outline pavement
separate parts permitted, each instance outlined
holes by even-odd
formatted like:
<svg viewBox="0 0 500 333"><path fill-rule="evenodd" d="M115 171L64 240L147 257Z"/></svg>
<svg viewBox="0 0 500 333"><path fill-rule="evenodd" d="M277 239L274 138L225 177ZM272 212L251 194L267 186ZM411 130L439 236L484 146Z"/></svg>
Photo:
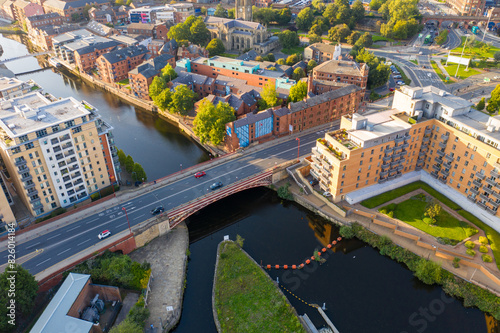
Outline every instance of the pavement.
<svg viewBox="0 0 500 333"><path fill-rule="evenodd" d="M122 302L122 307L115 321L114 326L116 326L120 324L125 319L128 314L130 310L137 302L139 298L139 293L133 292L128 292Z"/></svg>

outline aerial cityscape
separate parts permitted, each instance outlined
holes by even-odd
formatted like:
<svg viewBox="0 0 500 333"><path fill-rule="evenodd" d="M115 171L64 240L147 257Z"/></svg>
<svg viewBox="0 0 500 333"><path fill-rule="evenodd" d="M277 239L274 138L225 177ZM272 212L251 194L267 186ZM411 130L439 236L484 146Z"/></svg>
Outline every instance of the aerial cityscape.
<svg viewBox="0 0 500 333"><path fill-rule="evenodd" d="M0 0L0 299L2 304L0 332L70 333L251 332L406 332L500 332L500 2L492 0L194 0L178 1L140 0Z"/></svg>

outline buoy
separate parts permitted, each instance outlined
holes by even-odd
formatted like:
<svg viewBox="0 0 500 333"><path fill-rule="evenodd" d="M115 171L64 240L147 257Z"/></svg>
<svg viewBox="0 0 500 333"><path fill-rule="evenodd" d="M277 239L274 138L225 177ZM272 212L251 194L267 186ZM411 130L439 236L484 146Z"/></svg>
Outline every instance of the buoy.
<svg viewBox="0 0 500 333"><path fill-rule="evenodd" d="M299 265L299 268L303 268L304 266L303 262L302 264Z"/></svg>
<svg viewBox="0 0 500 333"><path fill-rule="evenodd" d="M306 264L309 264L311 262L308 258L306 261Z"/></svg>
<svg viewBox="0 0 500 333"><path fill-rule="evenodd" d="M315 260L315 257L313 256L312 255L311 260Z"/></svg>
<svg viewBox="0 0 500 333"><path fill-rule="evenodd" d="M323 247L322 252L326 252L326 248L324 248Z"/></svg>
<svg viewBox="0 0 500 333"><path fill-rule="evenodd" d="M297 268L296 265L292 265L292 269L296 269Z"/></svg>
<svg viewBox="0 0 500 333"><path fill-rule="evenodd" d="M278 269L281 267L279 265L275 265L275 268Z"/></svg>
<svg viewBox="0 0 500 333"><path fill-rule="evenodd" d="M332 245L330 244L328 244L327 247L329 249L331 249Z"/></svg>
<svg viewBox="0 0 500 333"><path fill-rule="evenodd" d="M283 267L285 270L288 269L288 265L284 265Z"/></svg>
<svg viewBox="0 0 500 333"><path fill-rule="evenodd" d="M267 269L271 269L271 265L268 264L267 267Z"/></svg>
<svg viewBox="0 0 500 333"><path fill-rule="evenodd" d="M336 241L331 242L333 243L334 246L337 242L338 241Z"/></svg>
<svg viewBox="0 0 500 333"><path fill-rule="evenodd" d="M338 241L342 241L340 240L343 238L339 237L337 239Z"/></svg>
<svg viewBox="0 0 500 333"><path fill-rule="evenodd" d="M318 256L321 256L321 252L317 251L319 252L317 252Z"/></svg>

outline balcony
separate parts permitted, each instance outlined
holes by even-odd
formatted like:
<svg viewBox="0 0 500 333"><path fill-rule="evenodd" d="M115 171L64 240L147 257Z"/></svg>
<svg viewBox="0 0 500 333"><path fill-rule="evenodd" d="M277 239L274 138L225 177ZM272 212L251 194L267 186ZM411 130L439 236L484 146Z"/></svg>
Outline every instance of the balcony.
<svg viewBox="0 0 500 333"><path fill-rule="evenodd" d="M450 162L445 162L444 161L443 166L449 169L451 169L451 165L452 166Z"/></svg>
<svg viewBox="0 0 500 333"><path fill-rule="evenodd" d="M489 202L490 204L496 208L498 208L498 207L500 204L500 202L498 202L495 200L491 198L490 197Z"/></svg>
<svg viewBox="0 0 500 333"><path fill-rule="evenodd" d="M496 186L497 185L496 181L490 178L485 178L486 182L487 183L492 186Z"/></svg>
<svg viewBox="0 0 500 333"><path fill-rule="evenodd" d="M476 172L476 177L481 178L479 179L483 180L485 179L485 175L479 172Z"/></svg>
<svg viewBox="0 0 500 333"><path fill-rule="evenodd" d="M380 173L380 177L383 177L387 175L388 173L388 171L381 171Z"/></svg>
<svg viewBox="0 0 500 333"><path fill-rule="evenodd" d="M430 128L426 128L428 129L425 129L424 135L431 135L432 133L432 129Z"/></svg>
<svg viewBox="0 0 500 333"><path fill-rule="evenodd" d="M33 188L35 187L35 183L30 183L32 184L26 184L24 185L24 189L29 190L27 189Z"/></svg>
<svg viewBox="0 0 500 333"><path fill-rule="evenodd" d="M481 207L481 208L486 209L486 205L480 201L477 201L476 204Z"/></svg>
<svg viewBox="0 0 500 333"><path fill-rule="evenodd" d="M449 169L441 169L440 171L444 176L448 177L449 175Z"/></svg>
<svg viewBox="0 0 500 333"><path fill-rule="evenodd" d="M79 170L78 172L77 172L72 175L71 176L72 179L74 179L80 176L81 176L81 174Z"/></svg>
<svg viewBox="0 0 500 333"><path fill-rule="evenodd" d="M64 156L67 157L68 157L75 154L74 150L72 149L69 150L65 152L64 151Z"/></svg>
<svg viewBox="0 0 500 333"><path fill-rule="evenodd" d="M440 171L441 167L439 165L433 164L432 166L434 170L438 171L436 172Z"/></svg>
<svg viewBox="0 0 500 333"><path fill-rule="evenodd" d="M395 154L396 152L400 152L403 148L401 144L400 146L395 146L394 149Z"/></svg>
<svg viewBox="0 0 500 333"><path fill-rule="evenodd" d="M444 184L446 184L447 180L447 178L445 177L439 177L439 179L438 180Z"/></svg>
<svg viewBox="0 0 500 333"><path fill-rule="evenodd" d="M396 178L396 174L392 174L394 175L389 175L388 177L388 181L389 180Z"/></svg>
<svg viewBox="0 0 500 333"><path fill-rule="evenodd" d="M71 142L72 141L68 142L63 145L62 144L62 149L66 149L71 147L73 146Z"/></svg>
<svg viewBox="0 0 500 333"><path fill-rule="evenodd" d="M491 195L494 191L491 189L485 186L483 186L482 189L483 190L489 194Z"/></svg>
<svg viewBox="0 0 500 333"><path fill-rule="evenodd" d="M439 164L442 164L443 162L442 158L438 157L435 157L434 160L435 161Z"/></svg>
<svg viewBox="0 0 500 333"><path fill-rule="evenodd" d="M83 181L81 178L79 179L73 183L74 186L78 185L84 182Z"/></svg>
<svg viewBox="0 0 500 333"><path fill-rule="evenodd" d="M473 179L473 184L478 187L481 188L479 187L483 187L482 186L481 182L475 179L474 181Z"/></svg>
<svg viewBox="0 0 500 333"><path fill-rule="evenodd" d="M383 162L388 162L392 160L392 156L385 156L387 157L383 157Z"/></svg>
<svg viewBox="0 0 500 333"><path fill-rule="evenodd" d="M402 164L406 162L406 157L405 159L404 157L400 159L399 162Z"/></svg>
<svg viewBox="0 0 500 333"><path fill-rule="evenodd" d="M479 192L475 187L471 187L469 191L473 193L475 195L479 194Z"/></svg>
<svg viewBox="0 0 500 333"><path fill-rule="evenodd" d="M454 161L455 158L452 156L448 154L444 157L450 162L450 163Z"/></svg>
<svg viewBox="0 0 500 333"><path fill-rule="evenodd" d="M490 172L491 176L495 178L500 178L500 174L494 169L493 168Z"/></svg>
<svg viewBox="0 0 500 333"><path fill-rule="evenodd" d="M466 197L468 198L467 199L473 202L476 202L476 200L474 196L470 195Z"/></svg>
<svg viewBox="0 0 500 333"><path fill-rule="evenodd" d="M440 142L439 143L439 147L444 148L448 147L447 146L446 143Z"/></svg>
<svg viewBox="0 0 500 333"><path fill-rule="evenodd" d="M384 151L385 154L389 154L393 152L393 147L389 147L391 148L386 148Z"/></svg>
<svg viewBox="0 0 500 333"><path fill-rule="evenodd" d="M405 168L404 167L403 165L399 165L396 169L397 171L401 171Z"/></svg>
<svg viewBox="0 0 500 333"><path fill-rule="evenodd" d="M22 166L17 169L18 174L20 174L20 175L24 173L29 172L30 169L26 166Z"/></svg>
<svg viewBox="0 0 500 333"><path fill-rule="evenodd" d="M422 142L423 143L428 143L430 141L430 137L423 137Z"/></svg>
<svg viewBox="0 0 500 333"><path fill-rule="evenodd" d="M32 208L35 210L43 207L43 206L40 201L39 199L38 201L37 201L32 204Z"/></svg>
<svg viewBox="0 0 500 333"><path fill-rule="evenodd" d="M390 164L388 163L386 164L382 164L382 170L387 170L390 166Z"/></svg>
<svg viewBox="0 0 500 333"><path fill-rule="evenodd" d="M486 211L491 214L494 215L496 215L496 211L488 207L486 207Z"/></svg>
<svg viewBox="0 0 500 333"><path fill-rule="evenodd" d="M66 134L60 137L59 138L60 142L61 142L71 139L70 135L68 134Z"/></svg>
<svg viewBox="0 0 500 333"><path fill-rule="evenodd" d="M60 146L57 146L53 148L54 153L60 152L62 150Z"/></svg>
<svg viewBox="0 0 500 333"><path fill-rule="evenodd" d="M393 160L397 160L398 158L402 156L402 153L395 153L397 154L393 154L392 157Z"/></svg>
<svg viewBox="0 0 500 333"><path fill-rule="evenodd" d="M406 144L411 138L411 136L409 135L405 135L404 138Z"/></svg>
<svg viewBox="0 0 500 333"><path fill-rule="evenodd" d="M422 170L423 166L424 165L417 165L416 164L415 171L419 171Z"/></svg>
<svg viewBox="0 0 500 333"><path fill-rule="evenodd" d="M387 181L389 179L385 178L380 178L378 181L378 183L383 183Z"/></svg>
<svg viewBox="0 0 500 333"><path fill-rule="evenodd" d="M490 199L485 195L481 193L479 195L480 200L481 199L487 201Z"/></svg>
<svg viewBox="0 0 500 333"><path fill-rule="evenodd" d="M428 151L429 149L427 145L423 146L423 144L420 149L420 152L424 152L424 153Z"/></svg>
<svg viewBox="0 0 500 333"><path fill-rule="evenodd" d="M112 157L114 164L120 163L119 162L119 157L118 156L114 156Z"/></svg>
<svg viewBox="0 0 500 333"><path fill-rule="evenodd" d="M23 159L18 159L20 160L16 160L15 165L15 166L19 166L17 167L24 165L28 164L27 163L27 161Z"/></svg>
<svg viewBox="0 0 500 333"><path fill-rule="evenodd" d="M33 177L29 174L23 177L21 177L21 181L25 182L33 179Z"/></svg>
<svg viewBox="0 0 500 333"><path fill-rule="evenodd" d="M394 161L396 162L393 162L390 164L391 168L392 168L400 164L399 161Z"/></svg>
<svg viewBox="0 0 500 333"><path fill-rule="evenodd" d="M400 146L404 149L405 149L409 147L409 143L404 143L404 144Z"/></svg>
<svg viewBox="0 0 500 333"><path fill-rule="evenodd" d="M433 178L438 178L438 173L434 171L432 173L431 171L431 176L435 177Z"/></svg>
<svg viewBox="0 0 500 333"><path fill-rule="evenodd" d="M40 197L39 199L38 195L35 195L29 198L29 202L32 204L36 202L36 201L40 201Z"/></svg>
<svg viewBox="0 0 500 333"><path fill-rule="evenodd" d="M403 142L404 141L404 137L398 137L400 138L395 138L394 142L397 144Z"/></svg>
<svg viewBox="0 0 500 333"><path fill-rule="evenodd" d="M444 151L440 150L437 150L436 152L440 157L444 157L446 155Z"/></svg>
<svg viewBox="0 0 500 333"><path fill-rule="evenodd" d="M69 161L66 162L69 164L73 163L77 162L77 161L76 157L72 157Z"/></svg>
<svg viewBox="0 0 500 333"><path fill-rule="evenodd" d="M449 138L449 135L443 134L441 136L441 140L444 140L442 141L447 142Z"/></svg>

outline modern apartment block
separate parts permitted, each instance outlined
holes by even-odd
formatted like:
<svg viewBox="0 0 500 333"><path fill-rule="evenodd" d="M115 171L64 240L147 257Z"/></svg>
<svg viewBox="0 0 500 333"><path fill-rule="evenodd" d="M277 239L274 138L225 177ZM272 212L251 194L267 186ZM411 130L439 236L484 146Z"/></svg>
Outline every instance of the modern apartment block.
<svg viewBox="0 0 500 333"><path fill-rule="evenodd" d="M1 187L0 194L0 231L5 231L2 229L7 228L7 224L13 223L17 225L16 219L12 211L11 207L13 204L13 200L7 185L4 175L0 172L0 189Z"/></svg>
<svg viewBox="0 0 500 333"><path fill-rule="evenodd" d="M356 85L364 90L366 89L369 70L369 66L365 64L359 64L355 61L341 60L331 60L324 62L314 68L312 78L315 80L320 80L333 81L338 83L351 84Z"/></svg>
<svg viewBox="0 0 500 333"><path fill-rule="evenodd" d="M41 216L59 207L66 207L88 198L90 194L108 186L116 181L117 174L120 170L110 126L101 120L100 116L89 103L76 101L73 97L57 99L34 92L10 99L0 99L0 152L4 163L18 196L34 216Z"/></svg>
<svg viewBox="0 0 500 333"><path fill-rule="evenodd" d="M457 11L459 15L466 16L482 16L484 12L485 8L485 0L446 0L446 2L449 6Z"/></svg>
<svg viewBox="0 0 500 333"><path fill-rule="evenodd" d="M22 81L16 78L0 77L0 98L6 99L15 97L23 95L29 92L32 88L36 88L33 82L28 82Z"/></svg>
<svg viewBox="0 0 500 333"><path fill-rule="evenodd" d="M403 87L394 94L393 109L365 116L355 115L343 117L340 130L325 134L325 139L320 139L312 150L312 175L319 179L321 189L331 192L335 202L343 200L349 193L379 184L390 186L391 182L407 173L417 171L428 173L432 177L469 200L490 214L498 217L498 207L500 203L500 116L491 117L487 114L471 109L472 103L431 86L422 88L416 87Z"/></svg>
<svg viewBox="0 0 500 333"><path fill-rule="evenodd" d="M128 78L128 73L133 69L148 59L148 51L146 47L142 45L137 46L132 46L107 53L98 57L97 62L97 69L101 80L108 83L113 83Z"/></svg>

